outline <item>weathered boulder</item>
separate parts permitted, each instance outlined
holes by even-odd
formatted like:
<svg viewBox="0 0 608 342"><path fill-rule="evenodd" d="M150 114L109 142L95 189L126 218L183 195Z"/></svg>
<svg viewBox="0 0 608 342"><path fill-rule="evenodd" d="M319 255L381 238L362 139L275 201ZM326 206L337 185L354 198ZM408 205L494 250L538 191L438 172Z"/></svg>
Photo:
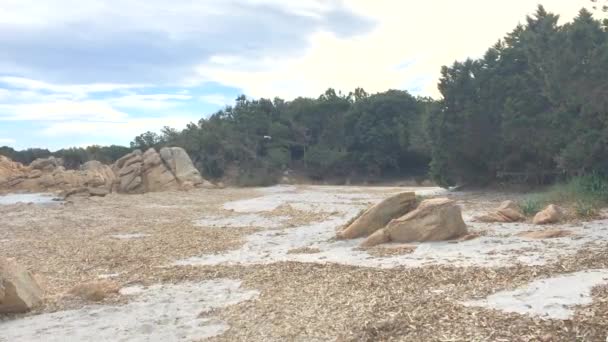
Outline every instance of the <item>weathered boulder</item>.
<svg viewBox="0 0 608 342"><path fill-rule="evenodd" d="M95 160L84 163L81 167L81 171L84 172L85 176L87 179L86 185L90 187L104 187L110 189L112 185L116 180L116 176L111 167L100 162Z"/></svg>
<svg viewBox="0 0 608 342"><path fill-rule="evenodd" d="M203 185L205 182L199 172L194 166L191 159L183 148L177 147L165 147L160 150L160 155L163 161L174 175L178 182L181 184L185 182L190 182L195 186Z"/></svg>
<svg viewBox="0 0 608 342"><path fill-rule="evenodd" d="M400 217L414 209L416 205L416 197L414 192L404 192L388 198L373 206L362 214L346 227L337 233L337 237L343 239L352 239L371 235L378 230L386 226L393 219Z"/></svg>
<svg viewBox="0 0 608 342"><path fill-rule="evenodd" d="M43 292L39 285L34 278L31 273L11 259L0 258L0 313L19 313L28 311L41 303L43 296Z"/></svg>
<svg viewBox="0 0 608 342"><path fill-rule="evenodd" d="M117 182L117 191L121 193L143 193L145 190L141 174L141 170L143 166L143 160L142 153L140 150L136 150L117 160L112 168L118 179Z"/></svg>
<svg viewBox="0 0 608 342"><path fill-rule="evenodd" d="M516 222L525 220L525 216L522 211L518 204L512 201L508 200L501 203L501 205L492 212L483 215L476 218L477 221L490 223L495 222Z"/></svg>
<svg viewBox="0 0 608 342"><path fill-rule="evenodd" d="M52 157L44 158L39 158L31 162L29 166L31 170L51 171L60 166L64 165L63 159L50 156Z"/></svg>
<svg viewBox="0 0 608 342"><path fill-rule="evenodd" d="M25 175L25 167L20 163L14 162L7 157L0 155L0 185L8 182L22 179Z"/></svg>
<svg viewBox="0 0 608 342"><path fill-rule="evenodd" d="M145 190L148 192L152 192L177 189L179 187L178 182L174 174L168 168L163 161L159 153L151 147L143 155L143 165L142 172Z"/></svg>
<svg viewBox="0 0 608 342"><path fill-rule="evenodd" d="M532 222L539 225L555 223L559 222L563 218L563 214L561 209L555 205L551 204L544 209L536 214Z"/></svg>
<svg viewBox="0 0 608 342"><path fill-rule="evenodd" d="M379 230L370 236L362 243L361 247L371 247L382 243L391 242L414 242L437 241L451 240L467 235L467 228L463 220L460 207L452 200L445 198L424 200L416 209L399 218L392 220L386 227Z"/></svg>

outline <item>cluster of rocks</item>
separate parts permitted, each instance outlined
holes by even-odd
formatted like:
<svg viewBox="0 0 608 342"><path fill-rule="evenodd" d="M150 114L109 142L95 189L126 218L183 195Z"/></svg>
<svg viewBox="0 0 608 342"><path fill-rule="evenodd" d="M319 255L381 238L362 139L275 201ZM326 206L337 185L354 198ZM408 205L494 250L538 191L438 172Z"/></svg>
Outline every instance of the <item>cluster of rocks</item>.
<svg viewBox="0 0 608 342"><path fill-rule="evenodd" d="M63 195L67 197L76 194L82 194L94 196L103 196L111 192L125 193L129 194L170 190L188 190L196 187L213 186L208 181L204 180L185 151L178 147L165 147L158 152L152 148L143 153L139 150L134 151L124 156L111 165L105 165L98 161L90 161L82 165L79 170L66 170L62 159L53 157L37 159L27 166L12 161L4 156L0 156L0 190L11 191L28 191L32 192L49 191L64 191Z"/></svg>
<svg viewBox="0 0 608 342"><path fill-rule="evenodd" d="M499 207L490 212L475 218L478 222L492 223L500 222L504 223L525 221L526 217L520 207L514 202L509 200L503 202ZM554 204L550 204L534 216L533 223L539 225L557 223L563 219L563 210Z"/></svg>
<svg viewBox="0 0 608 342"><path fill-rule="evenodd" d="M339 239L349 239L367 237L362 243L361 247L370 247L389 242L418 242L451 240L467 236L467 228L463 220L460 207L452 200L445 198L439 198L426 200L417 205L415 193L411 192L406 192L391 197L373 206L336 234Z"/></svg>

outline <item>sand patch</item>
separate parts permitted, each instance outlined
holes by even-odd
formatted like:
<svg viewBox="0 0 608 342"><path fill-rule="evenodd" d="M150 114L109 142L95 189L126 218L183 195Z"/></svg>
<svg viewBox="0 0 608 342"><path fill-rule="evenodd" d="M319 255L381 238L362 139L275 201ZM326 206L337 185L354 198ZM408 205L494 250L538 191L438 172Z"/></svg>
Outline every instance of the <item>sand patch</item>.
<svg viewBox="0 0 608 342"><path fill-rule="evenodd" d="M511 291L498 292L484 299L465 302L465 306L479 306L509 312L538 316L550 319L559 319L563 320L571 318L574 313L575 306L582 305L587 305L592 303L591 291L593 287L604 284L608 284L608 269L602 270L585 271L538 280L518 289Z"/></svg>
<svg viewBox="0 0 608 342"><path fill-rule="evenodd" d="M80 341L188 341L204 339L221 334L229 328L228 324L206 314L215 309L225 307L258 297L258 292L253 290L244 290L240 288L240 281L220 279L199 283L184 283L176 285L155 285L139 292L130 291L126 293L134 296L131 302L122 306L109 306L93 305L77 310L63 311L12 320L0 324L2 335L0 341L46 341L51 342Z"/></svg>

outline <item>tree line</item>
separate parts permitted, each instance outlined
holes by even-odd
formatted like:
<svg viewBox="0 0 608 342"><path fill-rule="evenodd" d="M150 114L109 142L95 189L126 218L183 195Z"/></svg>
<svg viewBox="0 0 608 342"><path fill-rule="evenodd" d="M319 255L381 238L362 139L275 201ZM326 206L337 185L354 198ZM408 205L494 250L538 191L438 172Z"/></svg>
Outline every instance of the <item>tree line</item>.
<svg viewBox="0 0 608 342"><path fill-rule="evenodd" d="M537 12L487 50L482 58L460 61L442 68L438 86L442 99L415 97L405 91L395 90L371 94L360 88L345 95L330 88L317 98L297 98L293 100L236 98L235 103L180 130L166 127L159 133L147 132L135 137L128 148L116 146L66 149L52 153L69 161L73 166L90 159L112 162L130 150L171 145L185 148L201 172L211 180L226 177L238 178L240 184L273 184L288 170L313 179L337 180L416 176L428 175L440 185L490 183L512 175L527 175L523 180L541 182L565 175L596 173L608 174L608 20L597 20L584 8L572 22L558 26L558 17L539 6ZM18 161L26 162L37 156L50 155L48 150L8 151L3 147L0 152Z"/></svg>

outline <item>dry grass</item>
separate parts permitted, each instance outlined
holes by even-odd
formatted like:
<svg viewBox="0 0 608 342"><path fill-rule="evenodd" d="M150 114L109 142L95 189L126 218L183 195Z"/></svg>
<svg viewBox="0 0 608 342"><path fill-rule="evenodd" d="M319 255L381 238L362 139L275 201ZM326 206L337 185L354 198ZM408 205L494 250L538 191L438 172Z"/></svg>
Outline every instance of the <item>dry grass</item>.
<svg viewBox="0 0 608 342"><path fill-rule="evenodd" d="M317 248L305 247L301 247L303 248L298 248L289 250L287 253L290 254L314 254L319 253L322 251L321 250Z"/></svg>
<svg viewBox="0 0 608 342"><path fill-rule="evenodd" d="M549 320L460 305L460 301L483 297L501 290L510 290L540 278L590 269L608 268L608 242L598 242L603 248L586 249L545 266L518 265L511 267L491 268L436 266L413 268L378 269L340 265L289 262L254 266L235 266L163 267L175 260L203 254L211 254L239 248L254 229L208 229L195 226L193 222L204 215L222 215L221 205L227 201L259 196L253 189L226 189L125 196L77 200L71 205L53 207L21 206L0 207L0 215L3 219L0 231L0 255L14 257L27 267L41 274L47 284L48 298L46 307L36 312L48 312L86 305L86 302L70 302L61 295L78 284L98 280L99 275L117 273L111 280L121 286L137 283L145 285L226 278L243 280L243 287L260 291L259 298L213 312L230 324L231 329L211 341L539 341L605 341L608 333L608 287L599 287L593 290L593 304L578 310L572 320ZM478 210L495 207L505 196L485 197L469 194L458 200L468 209ZM381 247L367 250L374 257L398 255L413 252L413 246L403 245L389 248ZM141 233L150 235L142 239L124 240L111 239L110 234ZM300 215L293 208L281 207L270 215ZM104 299L103 305L129 300L117 295ZM291 249L290 253L317 253L314 248ZM317 216L307 214L294 220L308 222Z"/></svg>

